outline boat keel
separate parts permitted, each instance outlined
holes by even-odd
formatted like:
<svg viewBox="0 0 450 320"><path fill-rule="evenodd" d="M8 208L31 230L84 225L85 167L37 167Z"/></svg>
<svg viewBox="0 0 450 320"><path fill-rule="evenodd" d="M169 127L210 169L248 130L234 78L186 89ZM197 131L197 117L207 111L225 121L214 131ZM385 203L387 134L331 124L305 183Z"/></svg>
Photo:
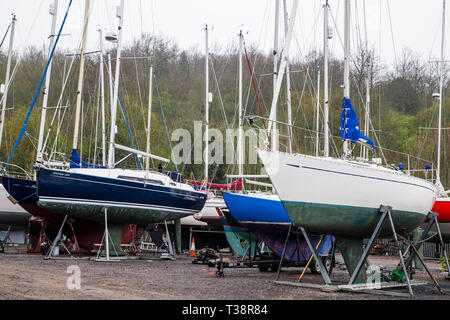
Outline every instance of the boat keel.
<svg viewBox="0 0 450 320"><path fill-rule="evenodd" d="M357 267L357 266L360 259L363 254L363 239L355 238L340 238L336 237L335 240L336 247L338 248L342 255L348 271L351 277ZM367 266L364 264L355 279L355 283L366 283L367 280L366 273Z"/></svg>
<svg viewBox="0 0 450 320"><path fill-rule="evenodd" d="M121 247L123 232L124 225L120 224L116 224L108 223L109 243L108 241L109 250L109 254L112 256L125 256L126 254L121 248ZM102 255L105 255L105 252L102 251Z"/></svg>

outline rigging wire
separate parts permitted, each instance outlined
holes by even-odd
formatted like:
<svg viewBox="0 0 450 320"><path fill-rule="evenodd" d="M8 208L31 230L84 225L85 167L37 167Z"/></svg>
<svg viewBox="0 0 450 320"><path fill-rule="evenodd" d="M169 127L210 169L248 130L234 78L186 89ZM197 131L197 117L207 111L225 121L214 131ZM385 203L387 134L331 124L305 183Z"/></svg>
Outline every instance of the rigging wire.
<svg viewBox="0 0 450 320"><path fill-rule="evenodd" d="M175 158L173 151L171 140L169 136L169 132L168 131L163 108L159 90L156 77L156 73L154 73L153 76L154 76L155 86L158 98L161 111L162 115L162 117L166 133L169 144L172 157L177 173L178 171L177 161L176 163Z"/></svg>
<svg viewBox="0 0 450 320"><path fill-rule="evenodd" d="M118 96L118 100L121 108L122 114L124 118L128 131L132 144L133 147L136 151L136 145L135 145L131 131L126 117L123 106L120 96L119 94ZM141 162L140 162L138 154L136 154L136 158L138 162L140 169L143 170L143 168Z"/></svg>
<svg viewBox="0 0 450 320"><path fill-rule="evenodd" d="M65 89L71 74L72 68L74 65L75 58L75 54L71 59L71 63L70 63L68 71L62 86L60 96L58 100L57 106L53 115L52 120L48 129L46 137L43 144L43 150L45 150L54 124L55 120L58 119L57 128L53 145L50 149L51 151L49 158L50 160L54 154L56 154L57 145L58 141L59 133L62 126L64 117L69 106L69 102L66 102L67 108L63 108L65 109L61 118L61 106L65 91Z"/></svg>
<svg viewBox="0 0 450 320"><path fill-rule="evenodd" d="M385 156L383 151L383 147L381 147L381 145L379 141L378 136L372 122L372 119L369 119L369 123L371 128L372 128L373 133L376 140L381 154L386 164L388 164L388 163ZM332 11L330 8L330 14L334 23L335 27L337 32L336 32L341 43L341 44L343 48L343 44L342 39L338 30L337 29L336 22ZM357 86L357 90L360 98L362 99L362 97L361 92L360 92L358 87ZM350 57L352 62L355 63L355 61L353 57L351 55ZM354 74L353 77L354 79Z"/></svg>
<svg viewBox="0 0 450 320"><path fill-rule="evenodd" d="M395 62L395 65L397 65L397 56L395 43L393 31L391 15L389 3L389 1L387 0L386 1L388 12L388 14L390 26L391 37L393 46Z"/></svg>
<svg viewBox="0 0 450 320"><path fill-rule="evenodd" d="M221 107L221 109L225 124L225 128L228 129L230 128L229 125L224 105L223 100L220 89L219 85L219 81L217 80L217 76L215 70L214 64L213 61L213 57L211 57L210 61L212 73L213 73L214 78L216 86L216 90L217 90ZM230 131L229 133L226 129L227 137L230 140L228 141L232 141L232 137L230 135Z"/></svg>
<svg viewBox="0 0 450 320"><path fill-rule="evenodd" d="M10 162L12 157L24 134L26 129L26 126L32 110L38 97L50 63L53 57L55 50L60 38L61 33L67 18L72 2L72 0L70 0L69 4L62 23L56 39L46 66L35 94L32 102L30 106L18 137L11 153L8 158L7 163L6 161L4 169L5 171Z"/></svg>
<svg viewBox="0 0 450 320"><path fill-rule="evenodd" d="M97 103L96 113L95 130L95 139L94 150L93 163L95 166L97 159L98 137L98 131L99 115L99 111L101 103L100 104L101 94L101 83L100 70L98 70L98 80L97 85L98 83ZM101 151L104 152L104 151L105 150Z"/></svg>
<svg viewBox="0 0 450 320"><path fill-rule="evenodd" d="M125 95L124 96L129 102L131 104L130 100L132 99L128 98L131 96L128 89L127 85L127 82L123 73L121 74L122 82L121 80L123 90L125 91ZM138 137L136 130L135 122L133 116L134 113L132 111L126 110L129 112L127 112L129 116L131 127L136 138ZM136 144L139 150L139 143L136 139Z"/></svg>
<svg viewBox="0 0 450 320"><path fill-rule="evenodd" d="M256 86L253 69L252 69L250 61L248 57L247 48L246 50L245 42L243 46L244 50L245 56L249 70L253 87L256 97L258 104L259 109L261 117L264 117L262 109L261 104L259 97L258 90Z"/></svg>
<svg viewBox="0 0 450 320"><path fill-rule="evenodd" d="M64 60L64 72L63 79L65 78L58 101L57 106L54 113L45 139L42 147L42 151L46 149L48 140L53 126L56 119L58 119L57 129L53 145L50 149L50 153L49 160L58 153L61 154L56 151L58 144L58 139L65 115L69 105L69 101L65 104L68 106L64 110L62 117L61 116L61 104L65 93L65 89L69 79L74 62L76 57L81 55L77 54L72 55L72 57L67 76L65 75L66 69L66 65L67 59ZM93 9L95 5L95 1L93 1L90 6L88 13L88 17L92 16ZM78 46L77 51L81 50L82 35L79 35L78 42ZM67 152L67 144L64 144L63 148L65 149L64 152ZM66 130L66 136L67 136L69 128L67 125ZM82 152L80 150L80 156L82 156Z"/></svg>
<svg viewBox="0 0 450 320"><path fill-rule="evenodd" d="M1 48L7 35L8 34L12 23L9 23L9 24L5 33L0 44L0 48Z"/></svg>

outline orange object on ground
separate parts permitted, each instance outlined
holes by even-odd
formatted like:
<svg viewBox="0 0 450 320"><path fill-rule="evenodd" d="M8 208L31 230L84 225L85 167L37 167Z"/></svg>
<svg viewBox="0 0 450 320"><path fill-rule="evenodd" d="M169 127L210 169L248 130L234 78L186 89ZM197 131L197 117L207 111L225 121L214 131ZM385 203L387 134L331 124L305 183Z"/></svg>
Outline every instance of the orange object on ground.
<svg viewBox="0 0 450 320"><path fill-rule="evenodd" d="M194 257L196 256L195 242L194 237L192 237L191 246L189 253L189 256Z"/></svg>

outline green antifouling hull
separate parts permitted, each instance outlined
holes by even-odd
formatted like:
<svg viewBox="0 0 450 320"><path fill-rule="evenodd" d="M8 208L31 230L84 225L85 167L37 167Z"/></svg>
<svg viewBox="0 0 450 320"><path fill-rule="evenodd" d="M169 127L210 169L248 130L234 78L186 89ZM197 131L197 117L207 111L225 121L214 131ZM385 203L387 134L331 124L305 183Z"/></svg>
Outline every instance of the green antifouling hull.
<svg viewBox="0 0 450 320"><path fill-rule="evenodd" d="M378 208L371 208L344 206L286 201L282 201L288 215L293 223L304 227L307 231L314 232L321 234L328 234L345 238L368 238L372 235L381 216L379 212ZM426 216L419 213L400 211L393 209L391 212L393 222L397 232L411 232L425 220ZM386 220L380 233L380 237L392 238L392 230L388 219Z"/></svg>
<svg viewBox="0 0 450 320"><path fill-rule="evenodd" d="M251 250L251 256L254 257L255 255L256 245L258 241L257 237L253 233L245 232L238 232L234 231L229 228L224 228L225 234L228 242L235 253L240 256L249 255L249 251L248 253L250 242L252 247Z"/></svg>
<svg viewBox="0 0 450 320"><path fill-rule="evenodd" d="M256 250L257 243L259 242L257 237L251 232L245 228L244 228L228 213L227 218L222 216L220 219L223 225L224 229L225 235L230 246L235 253L240 256L248 255L250 253L251 256L254 257ZM250 243L251 245L251 249L249 249Z"/></svg>
<svg viewBox="0 0 450 320"><path fill-rule="evenodd" d="M381 217L378 208L369 208L307 203L288 201L282 201L288 215L293 223L303 226L307 231L336 236L336 246L342 254L345 264L351 277L363 253L363 239L371 237ZM424 221L426 217L422 214L395 210L391 210L391 214L393 223L397 232L411 232ZM386 219L379 235L379 239L384 237L393 238L392 230L389 219ZM355 279L354 283L366 283L366 266L363 265L358 275Z"/></svg>
<svg viewBox="0 0 450 320"><path fill-rule="evenodd" d="M363 239L351 238L341 238L335 237L335 244L337 248L338 248L342 255L348 271L351 278L361 257L363 253ZM364 263L358 275L355 279L354 283L366 283L367 279L366 272L366 267Z"/></svg>
<svg viewBox="0 0 450 320"><path fill-rule="evenodd" d="M109 224L108 222L109 242L109 255L112 256L123 256L127 254L121 249L121 247L123 231L124 226L120 224ZM102 256L106 256L106 250L102 250ZM104 238L103 243L105 246L105 240Z"/></svg>
<svg viewBox="0 0 450 320"><path fill-rule="evenodd" d="M164 220L173 220L187 216L190 214L185 213L145 209L117 207L108 207L107 216L108 214L108 222L120 224L147 224L164 222ZM67 214L73 217L89 220L104 222L105 218L103 210L105 206L95 205L72 204L47 202L43 201L38 201L38 205L52 211L63 215Z"/></svg>

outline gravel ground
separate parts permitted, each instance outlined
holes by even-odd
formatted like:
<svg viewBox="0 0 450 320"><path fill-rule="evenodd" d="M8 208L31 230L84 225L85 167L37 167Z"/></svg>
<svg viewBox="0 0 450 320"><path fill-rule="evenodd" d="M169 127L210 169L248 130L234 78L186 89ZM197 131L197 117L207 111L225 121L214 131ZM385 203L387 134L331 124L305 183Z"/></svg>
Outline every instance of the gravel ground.
<svg viewBox="0 0 450 320"><path fill-rule="evenodd" d="M45 260L39 255L26 255L23 250L15 248L7 248L6 253L0 255L0 300L33 299L81 299L86 300L111 299L218 300L252 300L256 299L267 300L273 299L278 300L354 300L390 299L391 297L372 294L340 292L324 292L318 289L302 288L274 283L276 274L272 272L261 272L256 268L234 269L225 269L225 278L216 278L215 269L201 264L191 264L191 258L185 255L178 255L176 261L160 260L148 260L150 256L140 257L143 259L114 262L98 262L86 260ZM414 280L424 280L428 284L413 288L415 295L414 299L425 299L429 300L450 299L450 295L441 295L435 287L425 271L415 271ZM450 292L450 280L446 280L436 260L428 260L427 265L443 289ZM72 264L78 266L81 273L81 289L68 289L67 282L70 275L67 271ZM382 265L391 271L396 265L399 258L383 256L370 256L371 264ZM279 279L285 281L295 281L301 272L300 268L283 268ZM339 283L345 283L350 279L346 271L336 266L330 279ZM308 269L302 282L323 283L320 275L313 275ZM397 292L407 293L407 289L396 289Z"/></svg>

